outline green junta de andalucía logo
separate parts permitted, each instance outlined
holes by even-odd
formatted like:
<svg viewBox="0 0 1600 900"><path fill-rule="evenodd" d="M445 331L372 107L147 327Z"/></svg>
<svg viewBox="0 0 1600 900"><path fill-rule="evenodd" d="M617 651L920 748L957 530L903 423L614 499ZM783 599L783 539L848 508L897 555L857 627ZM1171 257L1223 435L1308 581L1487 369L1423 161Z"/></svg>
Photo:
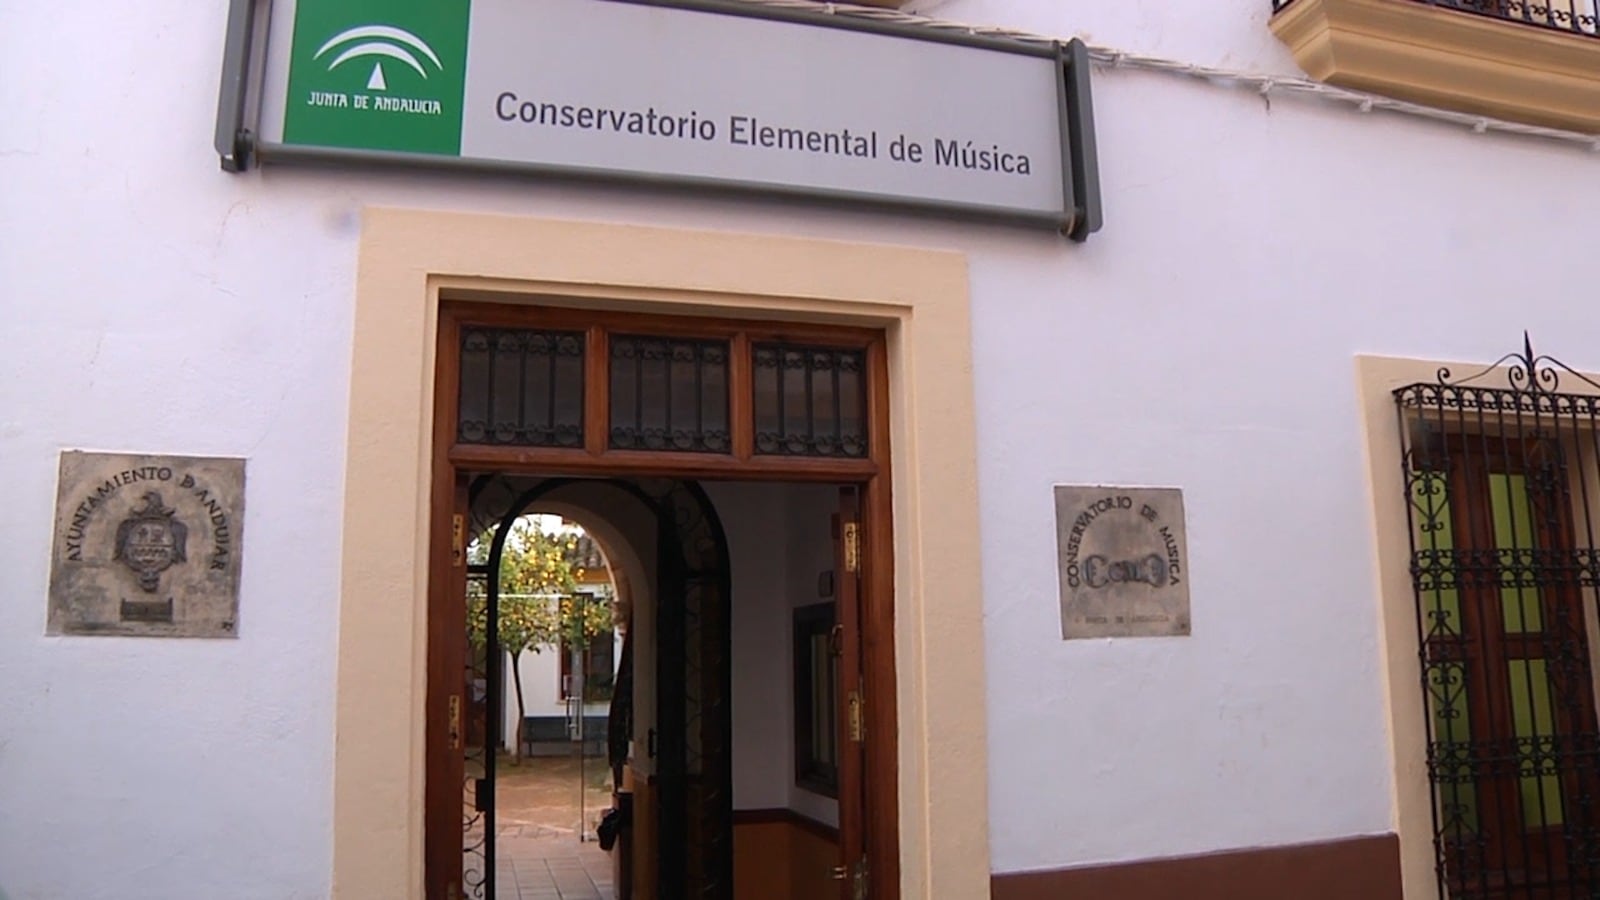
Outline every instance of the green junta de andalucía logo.
<svg viewBox="0 0 1600 900"><path fill-rule="evenodd" d="M300 0L296 3L284 126L285 143L453 155L460 151L470 0Z"/></svg>
<svg viewBox="0 0 1600 900"><path fill-rule="evenodd" d="M383 59L396 60L409 66L425 79L429 74L418 54L430 61L435 69L443 71L443 64L432 48L421 38L403 29L386 25L364 25L347 29L335 35L318 48L312 59L320 59L341 47L345 48L326 63L330 72L346 63L368 57L375 58L365 87L371 91L387 91L387 82L383 67Z"/></svg>

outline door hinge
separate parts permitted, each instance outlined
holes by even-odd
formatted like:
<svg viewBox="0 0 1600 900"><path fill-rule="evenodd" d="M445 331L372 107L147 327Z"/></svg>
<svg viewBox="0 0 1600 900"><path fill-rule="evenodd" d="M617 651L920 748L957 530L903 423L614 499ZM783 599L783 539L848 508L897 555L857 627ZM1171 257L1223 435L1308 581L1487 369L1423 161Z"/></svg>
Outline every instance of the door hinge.
<svg viewBox="0 0 1600 900"><path fill-rule="evenodd" d="M464 541L465 527L464 514L455 514L452 519L452 530L451 545L452 563L454 567L462 567L465 562L465 550Z"/></svg>
<svg viewBox="0 0 1600 900"><path fill-rule="evenodd" d="M860 690L851 690L848 696L848 707L849 739L855 743L861 743L864 739L864 700Z"/></svg>
<svg viewBox="0 0 1600 900"><path fill-rule="evenodd" d="M843 528L843 537L845 564L846 572L854 574L860 571L860 543L859 524L855 522L845 522Z"/></svg>
<svg viewBox="0 0 1600 900"><path fill-rule="evenodd" d="M853 900L868 900L869 882L867 874L867 862L864 856L853 866L840 865L832 867L829 874L831 879L838 881L850 880Z"/></svg>

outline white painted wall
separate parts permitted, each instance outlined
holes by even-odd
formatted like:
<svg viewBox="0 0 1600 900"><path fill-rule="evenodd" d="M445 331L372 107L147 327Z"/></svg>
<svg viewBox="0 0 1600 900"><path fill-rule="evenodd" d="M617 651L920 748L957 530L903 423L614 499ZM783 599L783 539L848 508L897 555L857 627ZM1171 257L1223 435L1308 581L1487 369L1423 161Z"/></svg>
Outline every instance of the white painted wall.
<svg viewBox="0 0 1600 900"><path fill-rule="evenodd" d="M787 545L787 597L789 609L785 611L784 633L786 637L786 669L785 690L788 698L787 777L788 807L812 819L834 826L839 822L838 801L796 785L794 779L794 737L793 701L794 681L793 608L831 601L836 598L819 596L818 576L835 569L834 546L831 529L833 515L838 511L839 495L837 487L825 485L797 485L791 488L786 510L790 536Z"/></svg>
<svg viewBox="0 0 1600 900"><path fill-rule="evenodd" d="M1592 267L1600 217L1600 158L1581 150L1279 98L1133 71L1097 71L1096 102L1107 228L1082 247L1042 233L782 203L464 176L275 169L235 177L220 172L210 146L223 22L221 5L158 0L0 4L0 316L7 330L0 366L0 573L0 890L15 898L324 898L330 885L332 706L350 317L360 208L376 203L951 247L971 258L985 587L993 866L1008 871L1379 832L1392 828L1370 544L1351 360L1357 352L1494 360L1530 328L1536 342L1579 368L1600 369ZM70 448L248 456L249 491L239 640L201 642L43 637L56 453ZM1059 642L1050 487L1056 481L1182 485L1190 514L1194 637L1177 640ZM1203 62L1293 71L1265 29L1266 1L951 0L928 5L945 16L1030 27Z"/></svg>
<svg viewBox="0 0 1600 900"><path fill-rule="evenodd" d="M787 806L787 785L792 779L792 743L790 654L785 581L788 576L786 563L788 487L778 484L707 483L705 487L728 539L732 588L731 619L732 654L733 802L735 809L769 809Z"/></svg>
<svg viewBox="0 0 1600 900"><path fill-rule="evenodd" d="M1267 31L1272 8L1269 0L1208 0L1198 3L1174 3L1163 0L1119 0L1114 4L1095 0L912 0L906 10L950 21L1008 28L1058 38L1078 37L1091 44L1112 47L1132 53L1164 57L1198 64L1288 75L1302 75L1288 50Z"/></svg>
<svg viewBox="0 0 1600 900"><path fill-rule="evenodd" d="M555 648L546 648L539 651L525 651L520 654L519 666L523 687L524 715L532 717L562 717L568 714L568 703L561 695L561 659ZM504 747L509 751L513 745L517 718L516 687L508 656L504 671L506 703L501 732ZM584 704L584 716L606 716L610 703L591 703ZM613 662L620 660L622 642L619 632L614 641Z"/></svg>
<svg viewBox="0 0 1600 900"><path fill-rule="evenodd" d="M520 664L523 680L526 715L533 716L565 715L567 705L560 695L560 657L553 648L536 653L528 650L521 654ZM508 730L515 722L514 686L508 670L507 675L508 706L505 726ZM509 736L510 730L501 732Z"/></svg>
<svg viewBox="0 0 1600 900"><path fill-rule="evenodd" d="M733 809L791 809L830 825L838 824L838 803L795 786L794 667L794 607L822 601L816 594L816 576L825 569L832 569L832 539L829 535L829 519L838 503L835 488L796 484L706 484L726 534L733 573Z"/></svg>
<svg viewBox="0 0 1600 900"><path fill-rule="evenodd" d="M822 601L817 595L817 574L832 566L830 519L837 503L837 490L825 486L788 484L707 483L705 487L716 508L729 542L733 587L732 618L733 665L734 808L739 809L789 808L822 822L837 825L837 802L794 786L793 657L793 607Z"/></svg>

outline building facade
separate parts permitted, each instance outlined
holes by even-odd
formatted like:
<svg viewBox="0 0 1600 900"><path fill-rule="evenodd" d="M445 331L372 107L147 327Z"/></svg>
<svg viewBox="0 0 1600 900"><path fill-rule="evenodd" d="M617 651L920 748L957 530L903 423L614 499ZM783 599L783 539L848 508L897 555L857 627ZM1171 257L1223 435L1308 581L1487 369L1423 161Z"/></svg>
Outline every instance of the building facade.
<svg viewBox="0 0 1600 900"><path fill-rule="evenodd" d="M1578 897L1600 884L1593 675L1597 612L1586 553L1595 387L1576 373L1600 372L1589 272L1600 238L1600 153L1599 58L1593 5L1556 0L1565 15L1404 0L1234 0L1205 4L1063 0L927 0L873 13L912 30L948 23L1089 44L1102 228L1079 243L1051 230L793 196L351 163L221 169L212 142L228 24L225 4L0 4L0 291L11 338L0 362L0 449L9 514L0 519L0 895L9 898L423 898L429 876L430 626L450 499L435 438L442 332L454 310L558 308L562 321L622 334L667 315L692 319L733 342L782 344L785 325L862 336L884 425L857 471L884 527L866 532L865 631L867 824L873 892L910 898L1147 897ZM65 451L245 459L236 636L185 640L49 632ZM739 460L648 472L707 484L732 556L732 801L828 821L840 812L792 789L788 758L739 750L740 734L780 734L789 753L790 615L827 571L829 495L738 493L721 482L757 478L760 449ZM1187 634L1063 640L1061 485L1179 487L1186 524ZM1493 648L1440 649L1438 630L1482 636L1463 609L1533 603L1546 627L1499 627ZM1483 511L1425 502L1445 458L1481 459ZM750 571L784 579L764 626L738 616ZM1526 336L1572 370L1530 402L1546 361L1508 381ZM1525 486L1546 452L1561 453L1551 526L1534 527L1542 495ZM1504 649L1563 622L1561 681L1554 655ZM1438 685L1471 671L1472 718L1486 735ZM557 493L541 512L594 512L601 502ZM1394 392L1444 382L1506 393L1460 395ZM809 538L763 520L804 507ZM652 579L665 543L631 561L636 581ZM596 540L637 545L623 514ZM1418 528L1450 521L1452 542Z"/></svg>

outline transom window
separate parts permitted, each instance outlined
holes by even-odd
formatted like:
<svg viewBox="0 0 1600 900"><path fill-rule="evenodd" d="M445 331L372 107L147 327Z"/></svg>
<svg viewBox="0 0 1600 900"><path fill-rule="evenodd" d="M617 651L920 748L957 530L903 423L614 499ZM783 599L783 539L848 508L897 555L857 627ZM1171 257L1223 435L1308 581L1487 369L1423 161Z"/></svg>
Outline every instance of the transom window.
<svg viewBox="0 0 1600 900"><path fill-rule="evenodd" d="M584 333L469 326L460 335L460 378L457 439L465 443L574 447L582 446L584 421Z"/></svg>
<svg viewBox="0 0 1600 900"><path fill-rule="evenodd" d="M858 457L866 456L864 372L864 353L861 349L807 346L777 343L754 344L754 381L755 447L756 453Z"/></svg>
<svg viewBox="0 0 1600 900"><path fill-rule="evenodd" d="M717 453L732 452L729 426L728 341L613 334L609 336L610 447L619 449L660 450Z"/></svg>
<svg viewBox="0 0 1600 900"><path fill-rule="evenodd" d="M455 326L456 365L454 385L441 385L454 393L456 450L470 455L473 447L520 448L597 456L640 453L750 461L765 457L798 457L869 464L876 456L868 422L876 391L886 378L882 334L871 330L817 326L792 326L664 317L642 329L638 318L611 321L588 312L581 320L565 309L546 309L534 327L496 324L490 311L481 322L465 311Z"/></svg>

